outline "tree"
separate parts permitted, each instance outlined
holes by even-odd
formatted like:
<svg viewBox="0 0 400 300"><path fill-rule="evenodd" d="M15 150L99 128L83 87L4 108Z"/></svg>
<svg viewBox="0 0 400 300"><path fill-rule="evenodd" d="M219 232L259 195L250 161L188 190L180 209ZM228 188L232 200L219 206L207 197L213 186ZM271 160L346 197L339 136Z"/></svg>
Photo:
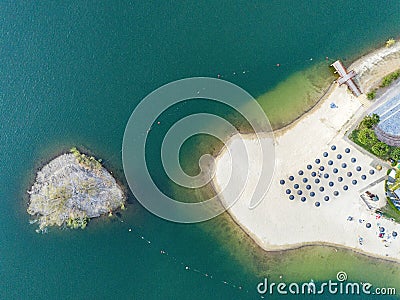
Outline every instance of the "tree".
<svg viewBox="0 0 400 300"><path fill-rule="evenodd" d="M398 147L394 149L391 153L391 158L392 158L397 161L399 161L400 159L400 147Z"/></svg>
<svg viewBox="0 0 400 300"><path fill-rule="evenodd" d="M374 90L368 93L367 94L367 98L368 100L372 100L375 99L376 95L376 90Z"/></svg>
<svg viewBox="0 0 400 300"><path fill-rule="evenodd" d="M358 141L362 144L367 146L371 146L375 145L378 141L378 140L375 133L372 129L366 128L362 129L361 129L358 134Z"/></svg>
<svg viewBox="0 0 400 300"><path fill-rule="evenodd" d="M374 154L380 157L383 157L388 155L390 148L389 150L389 146L382 142L377 142L377 143L373 145L371 149Z"/></svg>
<svg viewBox="0 0 400 300"><path fill-rule="evenodd" d="M376 125L380 122L380 118L379 115L378 115L375 113L370 116L372 121L373 126L374 125Z"/></svg>
<svg viewBox="0 0 400 300"><path fill-rule="evenodd" d="M365 117L360 124L359 128L362 129L366 128L371 129L380 122L380 118L377 114L373 114Z"/></svg>

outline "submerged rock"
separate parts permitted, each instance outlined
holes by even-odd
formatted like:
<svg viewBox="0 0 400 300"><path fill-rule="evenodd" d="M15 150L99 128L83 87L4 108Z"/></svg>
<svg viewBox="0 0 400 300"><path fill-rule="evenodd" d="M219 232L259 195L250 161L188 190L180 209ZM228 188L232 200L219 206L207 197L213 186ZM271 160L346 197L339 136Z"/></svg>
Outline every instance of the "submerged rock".
<svg viewBox="0 0 400 300"><path fill-rule="evenodd" d="M36 180L29 192L30 197L27 212L32 215L39 225L39 230L43 230L49 226L65 226L73 228L85 228L89 219L108 213L120 208L125 208L124 204L126 199L123 191L111 174L102 166L100 161L91 156L80 153L75 147L69 153L61 155L48 163L37 173Z"/></svg>

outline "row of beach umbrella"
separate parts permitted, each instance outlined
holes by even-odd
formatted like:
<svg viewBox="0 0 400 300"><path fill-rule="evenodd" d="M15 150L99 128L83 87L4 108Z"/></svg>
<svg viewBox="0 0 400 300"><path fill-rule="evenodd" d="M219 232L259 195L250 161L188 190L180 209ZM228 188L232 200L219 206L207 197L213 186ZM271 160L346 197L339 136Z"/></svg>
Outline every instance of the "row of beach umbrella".
<svg viewBox="0 0 400 300"><path fill-rule="evenodd" d="M323 162L318 157L315 161L315 166L309 164L305 167L311 178L308 178L304 170L299 170L297 174L300 176L304 176L299 183L295 182L295 176L291 175L287 178L289 182L294 182L293 188L287 188L285 192L288 196L290 200L294 200L298 196L302 202L306 202L307 200L306 194L308 193L309 197L314 198L318 192L322 193L326 193L324 185L318 186L314 190L312 184L318 185L322 183L321 180L328 180L327 184L330 188L337 187L333 192L333 196L337 197L340 195L339 188L335 182L341 183L344 179L343 177L353 178L350 184L354 186L358 184L358 180L354 178L355 174L349 170L344 175L338 173L350 166L346 162L342 162L339 166L335 167L329 172L321 163ZM324 151L322 155L325 159L335 154L325 152ZM327 166L334 167L334 160L331 159L327 161ZM358 165L353 169L358 173L362 172L362 167ZM348 185L344 185L340 188L344 191L348 191L350 187ZM368 178L366 174L362 174L359 178L364 181ZM325 195L322 199L326 202L330 200L329 195ZM335 156L339 160L343 159L343 155L339 153ZM282 185L287 185L287 181L281 178L280 183ZM333 144L330 149L335 152L338 148ZM347 155L351 152L350 148L346 148L344 151ZM350 161L354 164L358 161L353 156ZM368 173L373 176L375 172L372 168ZM322 204L318 201L314 203L317 208ZM338 175L343 175L337 177L335 181L334 177ZM302 189L300 185L303 185Z"/></svg>

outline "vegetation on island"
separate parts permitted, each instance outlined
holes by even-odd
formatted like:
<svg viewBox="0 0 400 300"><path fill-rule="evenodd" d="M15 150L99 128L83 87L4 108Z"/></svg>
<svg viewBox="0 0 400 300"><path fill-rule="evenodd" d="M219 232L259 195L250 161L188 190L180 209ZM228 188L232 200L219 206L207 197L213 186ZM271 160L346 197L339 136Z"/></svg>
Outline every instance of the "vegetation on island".
<svg viewBox="0 0 400 300"><path fill-rule="evenodd" d="M30 200L27 212L34 217L33 223L39 223L39 230L44 230L50 226L55 226L84 229L87 225L90 218L97 217L107 213L111 214L116 208L125 209L124 203L125 199L124 193L110 173L102 166L101 160L97 160L93 157L80 152L75 147L70 150L70 153L64 154L51 161L40 170L37 175L36 180L29 192Z"/></svg>
<svg viewBox="0 0 400 300"><path fill-rule="evenodd" d="M78 163L85 167L89 169L96 170L101 170L102 166L101 164L102 160L101 159L97 160L92 156L87 156L86 154L82 153L79 152L76 147L72 147L70 151L74 156L77 159Z"/></svg>
<svg viewBox="0 0 400 300"><path fill-rule="evenodd" d="M396 163L400 158L400 148L388 145L379 140L373 128L378 124L380 120L378 114L371 114L373 115L368 115L362 120L357 128L350 134L349 138L354 142L369 152L384 160L393 159Z"/></svg>

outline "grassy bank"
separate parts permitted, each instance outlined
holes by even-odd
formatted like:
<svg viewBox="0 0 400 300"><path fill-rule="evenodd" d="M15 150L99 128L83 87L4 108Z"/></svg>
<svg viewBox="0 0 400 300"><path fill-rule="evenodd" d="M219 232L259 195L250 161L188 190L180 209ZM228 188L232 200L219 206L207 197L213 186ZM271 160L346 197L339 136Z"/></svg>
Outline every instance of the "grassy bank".
<svg viewBox="0 0 400 300"><path fill-rule="evenodd" d="M389 74L383 78L380 85L379 84L379 88L376 88L366 94L368 99L371 100L375 99L377 94L379 90L380 89L389 87L391 84L399 78L400 78L400 69L396 71Z"/></svg>

